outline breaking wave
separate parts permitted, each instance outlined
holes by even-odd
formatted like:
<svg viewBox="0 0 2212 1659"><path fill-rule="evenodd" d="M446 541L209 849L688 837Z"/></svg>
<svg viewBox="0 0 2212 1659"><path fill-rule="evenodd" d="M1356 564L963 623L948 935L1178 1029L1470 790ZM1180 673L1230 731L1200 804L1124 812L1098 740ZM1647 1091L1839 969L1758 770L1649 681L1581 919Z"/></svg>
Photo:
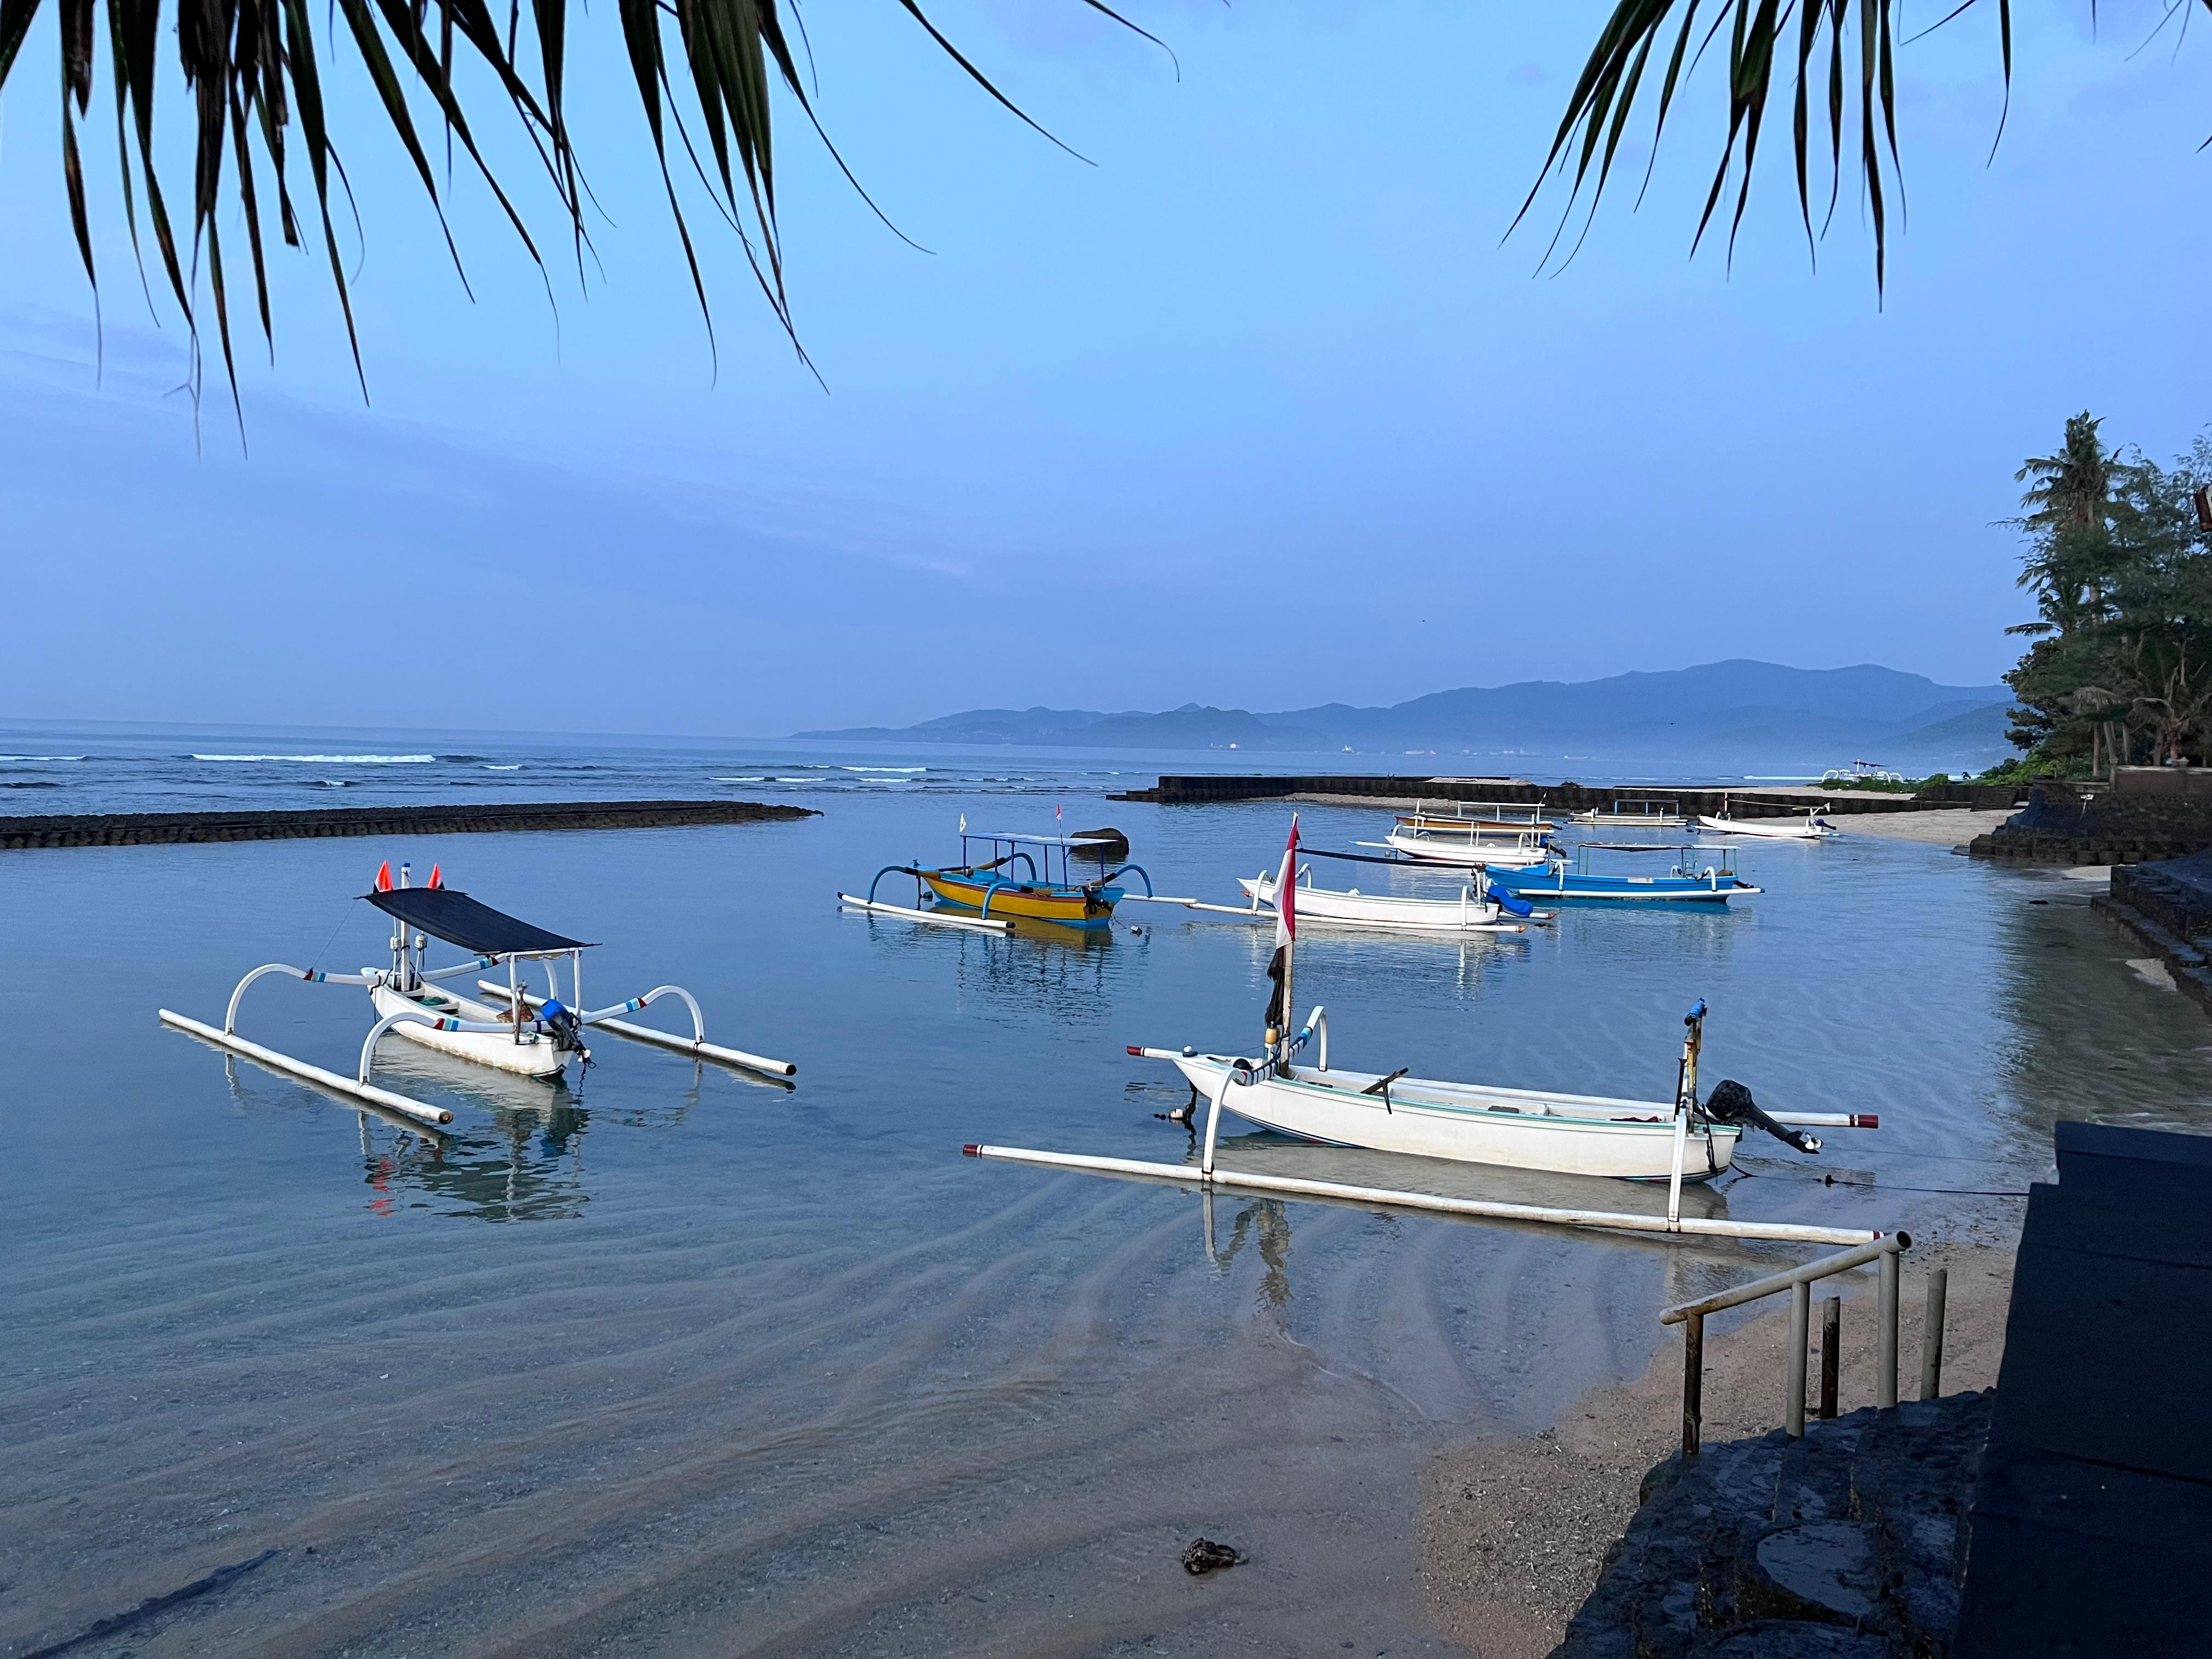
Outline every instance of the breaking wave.
<svg viewBox="0 0 2212 1659"><path fill-rule="evenodd" d="M360 754L350 755L323 754L193 754L189 758L200 762L258 763L308 763L327 764L402 764L435 763L441 757L431 754L397 755Z"/></svg>

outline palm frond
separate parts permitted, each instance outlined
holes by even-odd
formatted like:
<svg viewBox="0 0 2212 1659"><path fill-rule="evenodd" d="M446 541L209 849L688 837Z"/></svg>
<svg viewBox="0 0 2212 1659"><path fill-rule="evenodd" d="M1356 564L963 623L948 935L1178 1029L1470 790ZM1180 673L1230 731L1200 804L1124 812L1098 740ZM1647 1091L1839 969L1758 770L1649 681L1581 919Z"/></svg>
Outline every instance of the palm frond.
<svg viewBox="0 0 2212 1659"><path fill-rule="evenodd" d="M1693 56L1690 46L1705 0L1619 0L1602 27L1571 92L1539 174L1512 223L1517 228L1554 179L1565 183L1562 225L1585 194L1594 216L1627 130L1629 108L1642 96L1654 109L1650 142L1655 154L1677 96L1706 49L1727 29L1727 119L1722 149L1692 240L1694 252L1727 201L1728 243L1731 252L1744 220L1765 118L1781 86L1789 87L1796 192L1808 247L1814 247L1831 225L1844 179L1853 176L1871 228L1876 291L1885 286L1891 204L1902 200L1893 25L1902 0L1711 0L1711 21ZM2014 59L2012 0L1961 0L1936 27L1979 6L1993 9L2008 110ZM1644 74L1654 48L1672 38L1668 68L1654 94ZM1813 205L1820 162L1825 160L1828 199L1816 229ZM1852 160L1845 160L1846 131L1855 127Z"/></svg>
<svg viewBox="0 0 2212 1659"><path fill-rule="evenodd" d="M368 380L331 206L346 178L323 94L327 43L314 35L309 0L53 0L60 40L64 178L73 234L97 304L99 281L78 132L103 68L114 84L118 179L134 258L150 301L142 228L190 334L192 392L198 396L201 325L210 308L234 410L240 407L227 269L218 222L233 206L250 264L257 319L272 353L274 335L265 240L271 226L287 246L304 245L289 163L303 151L323 247L364 398ZM778 223L772 116L778 98L793 100L817 132L823 131L785 33L780 0L617 0L617 23L703 319L713 341L709 294L669 155L669 127L718 214L734 230L763 296L797 350ZM510 3L504 33L484 0L329 0L331 27L356 57L439 221L457 273L468 283L418 116L428 114L445 137L449 173L455 145L489 190L530 259L544 267L524 204L484 155L460 87L487 72L526 137L582 267L590 196L566 113L565 63L573 41L566 0ZM194 131L189 234L180 239L156 162L155 103L165 4L168 4ZM0 89L4 89L43 0L0 0ZM1026 123L1035 124L909 0L894 0L977 85ZM1135 33L1153 39L1100 0L1072 0Z"/></svg>

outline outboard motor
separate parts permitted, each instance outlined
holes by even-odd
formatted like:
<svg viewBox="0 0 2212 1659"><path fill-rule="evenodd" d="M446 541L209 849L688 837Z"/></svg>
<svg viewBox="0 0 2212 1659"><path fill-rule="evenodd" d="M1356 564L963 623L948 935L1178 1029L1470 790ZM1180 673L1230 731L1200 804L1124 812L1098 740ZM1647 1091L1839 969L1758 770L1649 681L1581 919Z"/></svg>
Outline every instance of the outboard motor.
<svg viewBox="0 0 2212 1659"><path fill-rule="evenodd" d="M579 1053L586 1066L590 1062L590 1054L583 1041L583 1026L578 1016L556 999L549 998L539 1006L538 1022L540 1029L553 1037L556 1051Z"/></svg>
<svg viewBox="0 0 2212 1659"><path fill-rule="evenodd" d="M1762 1129L1804 1153L1818 1153L1823 1145L1817 1137L1778 1122L1759 1109L1748 1089L1733 1079L1724 1079L1717 1085L1701 1108L1706 1116L1717 1122Z"/></svg>
<svg viewBox="0 0 2212 1659"><path fill-rule="evenodd" d="M1490 882L1486 888L1487 897L1506 913L1522 917L1530 916L1534 912L1534 902L1520 896L1494 882Z"/></svg>

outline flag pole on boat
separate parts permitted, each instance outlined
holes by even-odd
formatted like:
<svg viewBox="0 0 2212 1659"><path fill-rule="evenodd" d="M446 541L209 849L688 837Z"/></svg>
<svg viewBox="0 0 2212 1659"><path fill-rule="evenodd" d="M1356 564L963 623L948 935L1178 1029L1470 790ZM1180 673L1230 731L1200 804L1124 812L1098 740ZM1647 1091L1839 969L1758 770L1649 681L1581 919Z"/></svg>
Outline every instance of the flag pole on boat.
<svg viewBox="0 0 2212 1659"><path fill-rule="evenodd" d="M1290 1059L1287 1049L1279 1048L1288 1037L1290 1016L1294 1006L1295 908L1296 863L1298 843L1298 817L1294 812L1275 887L1276 929L1274 951L1267 975L1274 983L1265 1020L1265 1042L1273 1066L1280 1074L1288 1076Z"/></svg>

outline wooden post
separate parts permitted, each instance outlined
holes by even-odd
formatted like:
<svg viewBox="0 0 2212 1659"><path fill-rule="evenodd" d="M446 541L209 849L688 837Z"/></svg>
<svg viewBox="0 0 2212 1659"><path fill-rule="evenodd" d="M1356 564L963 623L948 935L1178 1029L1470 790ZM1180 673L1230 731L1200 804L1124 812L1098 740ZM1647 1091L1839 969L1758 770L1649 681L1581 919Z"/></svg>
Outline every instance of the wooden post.
<svg viewBox="0 0 2212 1659"><path fill-rule="evenodd" d="M1800 1280L1790 1286L1790 1353L1788 1357L1784 1427L1790 1437L1802 1437L1804 1432L1804 1415L1809 1326L1810 1284Z"/></svg>
<svg viewBox="0 0 2212 1659"><path fill-rule="evenodd" d="M1935 1401L1940 1392L1948 1270L1939 1267L1931 1271L1927 1286L1919 1395L1922 1401Z"/></svg>
<svg viewBox="0 0 2212 1659"><path fill-rule="evenodd" d="M1838 1415L1841 1297L1831 1297L1823 1300L1821 1363L1820 1366L1819 1418L1831 1420Z"/></svg>
<svg viewBox="0 0 2212 1659"><path fill-rule="evenodd" d="M1878 1261L1878 1311L1876 1389L1875 1406L1879 1408L1893 1408L1898 1404L1899 1256L1892 1253L1883 1255Z"/></svg>
<svg viewBox="0 0 2212 1659"><path fill-rule="evenodd" d="M1686 1462L1698 1458L1700 1450L1703 1337L1704 1316L1693 1312L1684 1318L1684 1351L1685 1370L1681 1422L1683 1457Z"/></svg>

